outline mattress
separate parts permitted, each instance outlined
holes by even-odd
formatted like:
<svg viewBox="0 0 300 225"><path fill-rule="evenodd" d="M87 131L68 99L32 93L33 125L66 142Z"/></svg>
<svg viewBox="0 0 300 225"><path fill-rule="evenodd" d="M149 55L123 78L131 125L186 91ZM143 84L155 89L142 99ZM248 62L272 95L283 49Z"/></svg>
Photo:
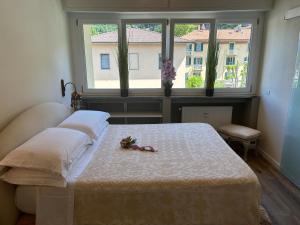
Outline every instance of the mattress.
<svg viewBox="0 0 300 225"><path fill-rule="evenodd" d="M85 169L73 184L74 204L73 218L76 225L95 224L115 225L119 224L137 225L191 225L259 225L259 217L260 189L257 178L253 172L233 151L210 125L204 124L162 124L158 125L113 125L109 126L99 148ZM128 136L136 137L139 145L149 145L156 149L156 153L134 151L121 149L119 143L121 139Z"/></svg>

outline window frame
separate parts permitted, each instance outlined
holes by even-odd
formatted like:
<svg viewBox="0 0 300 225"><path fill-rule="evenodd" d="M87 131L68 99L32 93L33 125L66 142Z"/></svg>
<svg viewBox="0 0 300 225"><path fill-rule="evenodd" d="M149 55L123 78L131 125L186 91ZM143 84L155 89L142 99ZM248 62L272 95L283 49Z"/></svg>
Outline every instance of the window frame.
<svg viewBox="0 0 300 225"><path fill-rule="evenodd" d="M127 41L126 30L126 25L129 24L140 24L145 23L145 24L149 23L156 24L154 23L161 24L162 26L162 40L161 47L162 61L166 56L166 35L167 31L166 30L167 24L167 20L165 19L121 19L122 41ZM141 95L158 94L159 92L160 96L163 92L163 84L161 80L161 87L159 88L138 88L130 89L129 87L129 95Z"/></svg>
<svg viewBox="0 0 300 225"><path fill-rule="evenodd" d="M208 44L210 45L215 39L216 33L216 29L215 25L216 19L212 18L213 19L202 18L204 19L171 19L170 22L170 38L169 43L170 41L169 56L173 61L174 55L174 37L175 25L178 24L191 24L196 23L194 24L205 23L209 23L210 25L210 31ZM189 96L198 95L205 95L205 88L172 88L172 93L175 95L181 95L179 96L185 95ZM192 64L193 63L192 61L194 60L191 60Z"/></svg>
<svg viewBox="0 0 300 225"><path fill-rule="evenodd" d="M258 87L259 60L254 60L260 58L260 48L262 39L264 20L263 12L191 12L187 13L183 12L167 12L162 15L161 13L140 13L136 12L128 13L117 12L111 13L86 13L72 12L68 13L70 29L71 43L71 50L73 61L74 81L78 89L82 91L84 95L116 96L120 96L120 89L92 89L87 88L87 82L85 56L83 28L83 24L114 24L118 25L118 31L119 39L122 29L122 22L125 20L130 20L136 23L143 21L164 21L163 29L165 29L163 41L165 44L165 49L162 49L164 54L163 59L172 57L173 38L171 38L171 23L175 21L184 20L184 23L202 21L206 22L213 19L217 23L247 23L252 24L251 42L249 44L248 71L247 88L219 88L215 89L215 96L251 96L255 95ZM163 84L160 89L129 89L129 96L163 96ZM180 90L173 89L172 96L205 96L205 89L200 90L198 89L187 90L187 87Z"/></svg>
<svg viewBox="0 0 300 225"><path fill-rule="evenodd" d="M259 58L259 53L258 49L260 48L260 41L262 37L262 29L259 33L259 28L261 29L263 28L258 26L260 22L260 19L256 18L237 18L235 19L217 19L216 21L216 25L220 23L246 24L251 24L252 28L251 34L250 43L248 43L249 50L248 59L248 74L245 88L217 88L215 89L215 93L217 93L221 95L228 94L233 95L237 94L242 95L251 95L256 92L258 67L258 63L254 60L256 57ZM217 28L216 31L217 33Z"/></svg>

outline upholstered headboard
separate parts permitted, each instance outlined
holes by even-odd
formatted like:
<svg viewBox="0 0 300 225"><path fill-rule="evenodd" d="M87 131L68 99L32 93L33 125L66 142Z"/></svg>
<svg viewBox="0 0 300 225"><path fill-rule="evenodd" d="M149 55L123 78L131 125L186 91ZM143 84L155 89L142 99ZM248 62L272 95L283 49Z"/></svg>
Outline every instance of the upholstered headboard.
<svg viewBox="0 0 300 225"><path fill-rule="evenodd" d="M51 127L55 127L71 114L72 112L70 108L62 104L58 103L44 103L30 108L23 112L8 124L0 133L0 160L2 160L7 154L18 146L22 144L35 135L40 132L47 128ZM15 225L18 215L18 211L14 203L14 195L15 187L4 182L0 181L0 197L1 201L0 208L0 224L11 225ZM0 175L3 168L0 167Z"/></svg>

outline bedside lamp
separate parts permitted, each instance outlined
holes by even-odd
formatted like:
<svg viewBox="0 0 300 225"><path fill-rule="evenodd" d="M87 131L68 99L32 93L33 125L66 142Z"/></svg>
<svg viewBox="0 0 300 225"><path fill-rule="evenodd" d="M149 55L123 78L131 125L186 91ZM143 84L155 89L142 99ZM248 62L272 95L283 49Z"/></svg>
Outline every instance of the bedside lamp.
<svg viewBox="0 0 300 225"><path fill-rule="evenodd" d="M71 106L74 110L75 111L79 109L80 107L80 101L81 95L77 92L76 85L74 83L70 82L64 83L64 81L65 80L61 79L61 86L62 96L65 97L66 88L69 84L70 85L72 86L74 90L71 95Z"/></svg>

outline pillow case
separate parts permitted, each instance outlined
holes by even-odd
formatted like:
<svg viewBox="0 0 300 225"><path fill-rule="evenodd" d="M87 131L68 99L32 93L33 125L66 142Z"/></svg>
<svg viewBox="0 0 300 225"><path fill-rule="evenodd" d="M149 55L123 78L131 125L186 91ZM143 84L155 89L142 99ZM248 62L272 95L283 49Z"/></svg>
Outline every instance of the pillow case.
<svg viewBox="0 0 300 225"><path fill-rule="evenodd" d="M97 111L80 110L75 112L60 124L59 123L58 127L67 128L71 129L78 130L85 133L91 137L93 139L97 139L101 134L105 127L108 125L106 121L110 116L110 114L106 112L98 111Z"/></svg>
<svg viewBox="0 0 300 225"><path fill-rule="evenodd" d="M37 170L20 168L11 168L5 173L1 176L1 179L6 182L11 184L20 185L44 186L61 187L66 187L67 183L67 182L62 176L55 174L41 171Z"/></svg>
<svg viewBox="0 0 300 225"><path fill-rule="evenodd" d="M82 132L65 128L49 128L33 137L29 140L9 153L0 163L3 166L14 167L37 170L56 174L66 178L69 169L74 161L79 158L92 142L89 136Z"/></svg>

